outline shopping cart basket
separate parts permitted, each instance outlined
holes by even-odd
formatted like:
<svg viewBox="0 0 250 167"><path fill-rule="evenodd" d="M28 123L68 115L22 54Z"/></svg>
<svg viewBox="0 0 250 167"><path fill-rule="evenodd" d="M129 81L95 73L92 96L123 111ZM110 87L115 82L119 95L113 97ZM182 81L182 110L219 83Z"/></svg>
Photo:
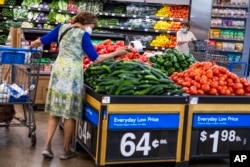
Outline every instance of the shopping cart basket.
<svg viewBox="0 0 250 167"><path fill-rule="evenodd" d="M28 128L28 137L31 138L31 144L33 147L36 143L36 126L33 108L33 105L35 101L37 84L40 68L40 60L42 55L40 51L36 50L17 48L12 48L0 47L0 127L6 127L4 128L15 127L19 127L23 126ZM15 108L18 106L21 107L23 112L22 116L16 116Z"/></svg>

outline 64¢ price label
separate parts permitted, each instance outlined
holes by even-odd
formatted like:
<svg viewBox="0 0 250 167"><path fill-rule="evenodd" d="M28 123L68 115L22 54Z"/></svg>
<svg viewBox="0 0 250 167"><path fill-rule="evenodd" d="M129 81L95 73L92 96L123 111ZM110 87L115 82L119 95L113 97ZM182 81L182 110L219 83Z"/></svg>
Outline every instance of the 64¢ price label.
<svg viewBox="0 0 250 167"><path fill-rule="evenodd" d="M193 132L195 133L199 132L198 133L199 138L197 152L198 150L198 154L228 154L230 150L243 150L247 148L245 147L249 147L248 140L250 139L248 134L246 133L249 133L249 130L239 129L225 129L215 130L207 129L205 130L193 130L197 132Z"/></svg>
<svg viewBox="0 0 250 167"><path fill-rule="evenodd" d="M128 132L114 131L108 132L107 149L107 155L106 153L107 160L111 160L138 159L144 159L165 158L169 157L174 158L176 154L177 131L173 130L169 131L146 131L144 132L140 131Z"/></svg>
<svg viewBox="0 0 250 167"><path fill-rule="evenodd" d="M92 153L95 154L96 150L97 136L97 128L88 121L84 120L80 121L79 120L78 129L78 139L81 143L83 145Z"/></svg>

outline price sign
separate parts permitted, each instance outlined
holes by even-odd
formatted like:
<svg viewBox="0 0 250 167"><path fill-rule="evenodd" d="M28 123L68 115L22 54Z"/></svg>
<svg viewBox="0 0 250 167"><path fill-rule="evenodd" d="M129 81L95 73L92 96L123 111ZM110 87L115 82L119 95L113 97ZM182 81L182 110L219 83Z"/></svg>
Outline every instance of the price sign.
<svg viewBox="0 0 250 167"><path fill-rule="evenodd" d="M177 130L153 131L137 131L121 132L117 131L108 133L107 147L107 151L106 158L107 156L107 161L112 160L117 160L146 159L151 158L149 159L170 158L175 158L176 154L177 134Z"/></svg>
<svg viewBox="0 0 250 167"><path fill-rule="evenodd" d="M194 117L193 126L194 130L192 132L192 138L191 155L209 155L213 154L220 155L224 155L229 154L230 151L235 150L250 150L250 142L248 142L250 139L250 124L249 122L250 114L195 114Z"/></svg>
<svg viewBox="0 0 250 167"><path fill-rule="evenodd" d="M97 136L98 118L98 112L96 111L90 106L86 104L85 104L83 109L83 113L84 117L80 122L79 120L78 129L78 133L77 137L78 137L80 143L90 151L94 156L96 153Z"/></svg>
<svg viewBox="0 0 250 167"><path fill-rule="evenodd" d="M143 160L164 158L175 158L176 154L177 135L178 131L179 119L179 114L110 114L109 117L108 127L107 150L106 156L108 161L117 160Z"/></svg>
<svg viewBox="0 0 250 167"><path fill-rule="evenodd" d="M97 135L97 128L90 123L90 122L86 120L81 120L83 121L79 121L78 128L78 138L82 145L84 145L94 156L96 152Z"/></svg>
<svg viewBox="0 0 250 167"><path fill-rule="evenodd" d="M192 135L199 134L199 138L198 145L199 146L196 151L196 155L213 154L221 154L223 155L228 154L232 150L242 150L249 149L250 147L249 141L250 137L249 132L250 134L250 129L205 129L203 130L195 130L192 134Z"/></svg>

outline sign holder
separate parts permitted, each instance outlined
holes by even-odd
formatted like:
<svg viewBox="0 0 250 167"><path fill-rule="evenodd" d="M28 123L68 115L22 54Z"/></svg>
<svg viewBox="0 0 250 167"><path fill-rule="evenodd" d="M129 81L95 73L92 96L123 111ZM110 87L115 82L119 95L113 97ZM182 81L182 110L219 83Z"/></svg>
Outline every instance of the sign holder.
<svg viewBox="0 0 250 167"><path fill-rule="evenodd" d="M167 96L103 96L96 93L86 86L86 93L84 105L84 116L82 120L78 122L78 126L76 142L90 154L94 160L97 166L102 166L114 164L144 163L171 162L175 162L177 166L182 163L184 146L183 138L184 118L186 106L189 97Z"/></svg>
<svg viewBox="0 0 250 167"><path fill-rule="evenodd" d="M214 159L229 158L230 151L249 150L250 146L249 139L250 141L250 103L249 105L250 98L246 96L202 96L196 97L190 97L190 102L188 111L186 135L186 142L184 162L185 166L188 166L188 162L193 159Z"/></svg>

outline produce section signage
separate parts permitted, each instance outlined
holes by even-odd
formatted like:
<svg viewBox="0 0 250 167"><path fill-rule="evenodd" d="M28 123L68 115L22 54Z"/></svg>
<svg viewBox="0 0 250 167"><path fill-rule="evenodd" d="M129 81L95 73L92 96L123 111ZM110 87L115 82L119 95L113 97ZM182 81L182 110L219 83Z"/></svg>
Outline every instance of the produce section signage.
<svg viewBox="0 0 250 167"><path fill-rule="evenodd" d="M209 156L214 155L216 156L221 155L223 156L228 155L230 151L239 150L250 150L250 142L248 142L250 139L250 114L194 114L193 119L193 129L192 133L191 152L191 156L195 156L200 155L202 156L209 155Z"/></svg>
<svg viewBox="0 0 250 167"><path fill-rule="evenodd" d="M84 106L83 115L84 115L82 120L80 122L79 120L78 129L78 140L80 143L82 145L91 153L94 155L96 154L97 133L98 122L99 116L98 117L98 112L93 109L93 108L86 104Z"/></svg>
<svg viewBox="0 0 250 167"><path fill-rule="evenodd" d="M250 114L194 114L193 119L193 128L203 128L220 127L249 127L250 129Z"/></svg>
<svg viewBox="0 0 250 167"><path fill-rule="evenodd" d="M106 159L107 161L128 160L157 160L176 158L177 138L179 123L179 114L111 114L108 118L108 131Z"/></svg>
<svg viewBox="0 0 250 167"><path fill-rule="evenodd" d="M109 121L108 128L109 130L124 129L167 129L165 128L177 129L179 125L179 114L112 114L110 115L109 116Z"/></svg>
<svg viewBox="0 0 250 167"><path fill-rule="evenodd" d="M83 113L87 120L88 120L92 123L97 127L98 125L98 118L99 118L98 116L98 112L93 109L93 108L86 104L85 103L84 109L84 113Z"/></svg>

